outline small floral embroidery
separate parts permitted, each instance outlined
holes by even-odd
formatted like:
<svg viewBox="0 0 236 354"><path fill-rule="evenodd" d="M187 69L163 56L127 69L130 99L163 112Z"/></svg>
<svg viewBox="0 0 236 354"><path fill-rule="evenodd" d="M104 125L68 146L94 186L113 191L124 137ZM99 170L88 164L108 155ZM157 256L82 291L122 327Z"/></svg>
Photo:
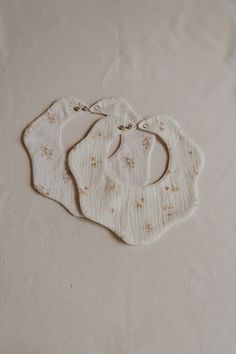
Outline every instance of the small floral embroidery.
<svg viewBox="0 0 236 354"><path fill-rule="evenodd" d="M139 208L143 208L145 199L143 197L138 200L136 200L135 204L136 208L141 209Z"/></svg>
<svg viewBox="0 0 236 354"><path fill-rule="evenodd" d="M174 209L172 205L167 205L169 206L166 206L163 208L167 215L168 216L172 216L174 213Z"/></svg>
<svg viewBox="0 0 236 354"><path fill-rule="evenodd" d="M63 173L63 176L62 177L65 184L70 184L71 182L71 177L69 173L65 170Z"/></svg>
<svg viewBox="0 0 236 354"><path fill-rule="evenodd" d="M24 136L25 138L29 137L30 133L31 135L32 129L33 124L31 123L30 123L27 128L26 128L24 132Z"/></svg>
<svg viewBox="0 0 236 354"><path fill-rule="evenodd" d="M105 187L105 190L109 192L116 192L116 185L112 183L108 183Z"/></svg>
<svg viewBox="0 0 236 354"><path fill-rule="evenodd" d="M94 167L92 168L96 167L97 162L96 161L95 157L90 157L90 163L91 167Z"/></svg>
<svg viewBox="0 0 236 354"><path fill-rule="evenodd" d="M53 155L53 150L54 152L53 148L52 148L47 145L42 145L41 147L41 151L42 157L46 158L48 161L48 159L52 159Z"/></svg>
<svg viewBox="0 0 236 354"><path fill-rule="evenodd" d="M55 113L51 111L47 111L46 114L45 112L46 118L49 124L51 124L55 122L56 120L56 115Z"/></svg>
<svg viewBox="0 0 236 354"><path fill-rule="evenodd" d="M133 169L135 165L135 161L134 158L132 158L128 156L123 156L122 159L124 166L125 167L129 169L129 170Z"/></svg>
<svg viewBox="0 0 236 354"><path fill-rule="evenodd" d="M147 221L144 225L144 230L147 232L149 232L153 230L153 226L149 223Z"/></svg>
<svg viewBox="0 0 236 354"><path fill-rule="evenodd" d="M175 192L179 190L179 189L176 185L176 187L172 185L170 186L165 186L166 191L173 192Z"/></svg>
<svg viewBox="0 0 236 354"><path fill-rule="evenodd" d="M92 140L93 139L97 139L99 136L99 138L103 137L103 133L102 135L101 131L95 131L94 134L91 135Z"/></svg>
<svg viewBox="0 0 236 354"><path fill-rule="evenodd" d="M143 140L142 144L144 148L144 150L148 151L150 148L150 139L147 137L146 136Z"/></svg>
<svg viewBox="0 0 236 354"><path fill-rule="evenodd" d="M49 197L50 195L50 189L43 186L44 185L39 184L37 185L35 185L36 190L44 196Z"/></svg>
<svg viewBox="0 0 236 354"><path fill-rule="evenodd" d="M88 189L88 187L86 186L83 188L79 188L79 194L81 195L85 195L87 193Z"/></svg>

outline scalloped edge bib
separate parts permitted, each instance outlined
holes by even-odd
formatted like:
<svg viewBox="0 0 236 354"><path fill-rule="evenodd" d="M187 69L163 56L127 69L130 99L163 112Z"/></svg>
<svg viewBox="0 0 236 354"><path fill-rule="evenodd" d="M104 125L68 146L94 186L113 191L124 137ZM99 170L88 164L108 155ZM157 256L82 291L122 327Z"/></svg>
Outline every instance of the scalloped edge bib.
<svg viewBox="0 0 236 354"><path fill-rule="evenodd" d="M140 245L148 243L158 238L167 227L191 214L197 203L197 178L201 169L203 160L200 150L191 140L184 135L179 126L174 120L166 116L149 117L137 125L138 129L158 135L165 143L169 153L169 161L168 168L162 178L154 184L141 186L130 186L123 183L120 178L112 174L107 163L107 155L110 143L120 132L128 138L137 127L133 122L126 118L116 117L112 119L102 118L92 127L85 139L75 146L69 155L68 160L71 171L74 176L80 192L80 203L83 214L88 218L109 228L124 241L131 245ZM125 129L129 126L133 129ZM121 126L126 128L120 130Z"/></svg>

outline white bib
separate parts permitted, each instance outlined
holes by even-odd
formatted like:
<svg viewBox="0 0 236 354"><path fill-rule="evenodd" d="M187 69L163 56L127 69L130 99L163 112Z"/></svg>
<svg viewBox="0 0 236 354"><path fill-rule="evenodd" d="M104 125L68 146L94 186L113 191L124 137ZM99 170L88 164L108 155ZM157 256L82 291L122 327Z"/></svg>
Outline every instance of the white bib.
<svg viewBox="0 0 236 354"><path fill-rule="evenodd" d="M57 101L43 114L29 125L24 132L24 141L32 161L33 179L34 186L38 192L47 197L59 202L75 216L82 216L76 194L76 187L74 184L74 180L69 171L67 164L67 154L62 147L61 142L61 131L64 124L77 115L82 111L90 110L79 98L64 98ZM123 98L109 98L98 102L91 107L91 112L102 114L109 114L113 111L119 116L121 114L131 119L137 119L137 115ZM138 150L142 150L142 147L136 147L131 143L123 141L122 148L114 154L111 160L112 165L115 171L121 178L126 177L127 173L125 168L121 169L115 167L115 162L119 160L121 151L126 156L136 156ZM138 169L131 169L130 174L130 178L134 183L137 181L146 179L146 172L140 174L136 177ZM150 148L146 153L148 158L143 161L142 170L146 171L149 163L149 153L151 149L151 143ZM100 103L101 101L101 112L99 112Z"/></svg>
<svg viewBox="0 0 236 354"><path fill-rule="evenodd" d="M154 240L170 225L182 219L191 213L197 202L196 181L202 165L201 153L194 143L182 133L178 124L167 116L149 117L137 125L140 130L150 132L161 137L166 144L169 154L168 168L162 178L154 184L141 186L129 186L120 181L119 177L113 175L109 169L106 156L112 139L121 133L129 138L135 128L135 124L127 118L119 117L101 119L94 125L85 139L75 146L69 155L69 166L80 189L80 203L83 214L88 218L107 227L129 244L138 245L144 244Z"/></svg>

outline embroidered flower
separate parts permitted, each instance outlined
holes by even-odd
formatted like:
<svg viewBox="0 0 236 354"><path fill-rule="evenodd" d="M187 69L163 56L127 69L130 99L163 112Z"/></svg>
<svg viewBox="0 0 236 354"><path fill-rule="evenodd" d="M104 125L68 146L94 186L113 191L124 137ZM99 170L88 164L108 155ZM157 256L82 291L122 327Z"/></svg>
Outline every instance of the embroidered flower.
<svg viewBox="0 0 236 354"><path fill-rule="evenodd" d="M56 115L55 113L51 111L47 111L46 114L45 112L46 118L49 124L51 124L55 122L56 120Z"/></svg>
<svg viewBox="0 0 236 354"><path fill-rule="evenodd" d="M90 163L91 167L94 167L92 168L96 167L97 162L96 161L95 157L90 157Z"/></svg>
<svg viewBox="0 0 236 354"><path fill-rule="evenodd" d="M176 185L176 187L172 185L170 186L165 186L165 190L171 192L175 192L179 190L179 189Z"/></svg>
<svg viewBox="0 0 236 354"><path fill-rule="evenodd" d="M128 156L124 156L120 159L122 159L124 166L124 167L129 169L129 170L133 169L135 165L135 161L134 158L132 158Z"/></svg>
<svg viewBox="0 0 236 354"><path fill-rule="evenodd" d="M148 151L150 148L150 138L149 137L145 137L143 140L142 144L144 148L144 150Z"/></svg>
<svg viewBox="0 0 236 354"><path fill-rule="evenodd" d="M147 232L149 232L153 230L153 226L149 223L147 221L144 225L144 230Z"/></svg>
<svg viewBox="0 0 236 354"><path fill-rule="evenodd" d="M48 161L48 159L52 159L53 155L53 151L55 150L47 145L42 145L41 148L41 153L42 157L46 158Z"/></svg>
<svg viewBox="0 0 236 354"><path fill-rule="evenodd" d="M167 215L168 216L172 216L174 213L174 209L172 205L167 205L169 206L166 206L163 208Z"/></svg>
<svg viewBox="0 0 236 354"><path fill-rule="evenodd" d="M103 137L103 135L101 131L95 131L91 136L91 138L97 140L95 139L99 138Z"/></svg>
<svg viewBox="0 0 236 354"><path fill-rule="evenodd" d="M24 136L25 138L29 137L30 133L31 135L33 123L30 123L27 127L24 132Z"/></svg>
<svg viewBox="0 0 236 354"><path fill-rule="evenodd" d="M71 177L69 173L65 170L63 173L63 176L62 177L65 184L70 184L71 182Z"/></svg>
<svg viewBox="0 0 236 354"><path fill-rule="evenodd" d="M105 186L105 190L109 192L116 192L116 185L113 183L110 182Z"/></svg>
<svg viewBox="0 0 236 354"><path fill-rule="evenodd" d="M84 188L79 188L79 193L80 195L84 195L87 194L88 188L86 185Z"/></svg>
<svg viewBox="0 0 236 354"><path fill-rule="evenodd" d="M143 208L145 199L143 197L141 198L140 199L135 201L135 204L136 208L141 209L139 208Z"/></svg>
<svg viewBox="0 0 236 354"><path fill-rule="evenodd" d="M37 185L35 185L35 189L44 196L49 197L50 195L50 189L43 186L44 185L39 184Z"/></svg>

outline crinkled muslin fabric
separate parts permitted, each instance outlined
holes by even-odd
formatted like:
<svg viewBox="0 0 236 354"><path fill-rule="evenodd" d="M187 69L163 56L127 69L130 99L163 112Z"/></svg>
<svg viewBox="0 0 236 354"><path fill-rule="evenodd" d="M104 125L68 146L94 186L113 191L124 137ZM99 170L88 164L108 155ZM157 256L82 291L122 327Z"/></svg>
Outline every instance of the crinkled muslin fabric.
<svg viewBox="0 0 236 354"><path fill-rule="evenodd" d="M135 130L127 136L125 134L121 134L121 143L118 150L109 158L108 163L110 169L126 183L130 185L141 185L146 183L150 177L150 160L155 141L154 135L146 132ZM126 118L131 120L136 123L142 119L131 107L124 99L111 98L102 100L89 108L91 112Z"/></svg>
<svg viewBox="0 0 236 354"><path fill-rule="evenodd" d="M178 124L171 118L164 116L146 118L145 120L137 125L143 131L148 131L161 137L166 144L169 154L169 161L167 171L155 184L140 186L128 186L117 177L112 174L106 160L109 143L122 131L127 140L136 130L136 125L130 120L118 117L104 118L97 122L85 139L73 148L69 155L69 165L79 188L81 210L86 217L107 227L127 243L133 245L142 245L154 240L169 226L189 215L197 204L197 195L196 186L197 178L202 166L202 154L195 144L182 133Z"/></svg>
<svg viewBox="0 0 236 354"><path fill-rule="evenodd" d="M61 204L70 211L70 213L76 216L82 216L76 194L77 194L73 179L68 168L67 159L67 153L63 148L61 142L61 133L63 126L73 118L79 119L80 112L87 111L98 114L109 115L113 113L119 116L126 117L136 122L139 118L129 104L122 97L111 97L100 101L88 108L79 98L64 98L57 101L44 113L27 127L24 132L24 141L32 161L33 179L33 183L36 190L44 196L53 199ZM109 164L115 173L125 181L130 181L130 183L139 184L147 179L149 174L150 155L154 142L153 136L149 134L141 134L133 133L129 140L122 139L119 150L115 152L109 160Z"/></svg>

